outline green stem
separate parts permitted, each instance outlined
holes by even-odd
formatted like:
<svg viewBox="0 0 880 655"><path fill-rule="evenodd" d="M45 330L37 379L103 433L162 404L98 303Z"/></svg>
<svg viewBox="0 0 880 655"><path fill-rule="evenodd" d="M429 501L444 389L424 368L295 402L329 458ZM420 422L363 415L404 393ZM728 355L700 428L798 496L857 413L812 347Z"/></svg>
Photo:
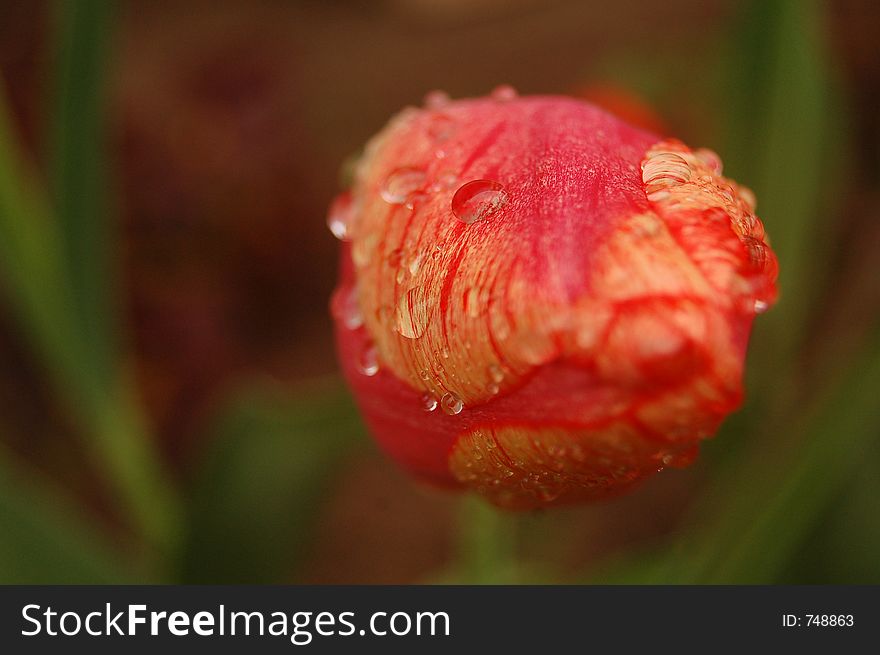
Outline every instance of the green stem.
<svg viewBox="0 0 880 655"><path fill-rule="evenodd" d="M481 498L466 494L461 500L460 517L460 533L458 567L464 582L472 584L494 584L515 583L518 578L516 551L516 526L514 517L498 510Z"/></svg>

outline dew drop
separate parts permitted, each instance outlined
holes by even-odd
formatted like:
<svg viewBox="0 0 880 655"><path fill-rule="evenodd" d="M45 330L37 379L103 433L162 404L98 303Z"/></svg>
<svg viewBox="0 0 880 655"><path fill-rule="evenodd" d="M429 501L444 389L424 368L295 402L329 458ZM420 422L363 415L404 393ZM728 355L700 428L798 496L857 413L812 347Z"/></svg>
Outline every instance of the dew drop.
<svg viewBox="0 0 880 655"><path fill-rule="evenodd" d="M372 259L378 239L377 234L368 234L362 238L354 240L352 248L352 259L357 268L363 268L367 266Z"/></svg>
<svg viewBox="0 0 880 655"><path fill-rule="evenodd" d="M464 406L463 401L457 396L451 393L446 393L441 397L440 405L445 414L452 415L457 415L463 410Z"/></svg>
<svg viewBox="0 0 880 655"><path fill-rule="evenodd" d="M493 364L488 367L488 372L491 378L494 382L499 383L503 381L504 377L504 373L500 366Z"/></svg>
<svg viewBox="0 0 880 655"><path fill-rule="evenodd" d="M710 170L717 175L722 174L723 166L720 156L712 150L705 148L696 149L693 154L699 158Z"/></svg>
<svg viewBox="0 0 880 655"><path fill-rule="evenodd" d="M769 303L763 300L759 299L755 299L753 305L754 312L757 314L761 314L767 311L769 307Z"/></svg>
<svg viewBox="0 0 880 655"><path fill-rule="evenodd" d="M418 254L409 262L408 266L408 270L411 276L415 276L419 270L422 258L422 254Z"/></svg>
<svg viewBox="0 0 880 655"><path fill-rule="evenodd" d="M481 307L479 299L479 289L472 287L467 292L464 299L465 308L468 316L472 318L477 318L481 313Z"/></svg>
<svg viewBox="0 0 880 655"><path fill-rule="evenodd" d="M426 393L421 397L421 401L423 409L427 412L432 412L437 409L439 403L437 399L434 395L430 393Z"/></svg>
<svg viewBox="0 0 880 655"><path fill-rule="evenodd" d="M493 336L498 342L506 341L512 334L513 328L505 312L501 309L504 305L504 298L490 300L489 305L489 326Z"/></svg>
<svg viewBox="0 0 880 655"><path fill-rule="evenodd" d="M345 327L351 330L357 329L363 325L363 316L360 309L356 287L352 286L350 290L343 296L340 306L340 317Z"/></svg>
<svg viewBox="0 0 880 655"><path fill-rule="evenodd" d="M450 100L450 96L445 92L441 90L432 90L425 95L424 102L425 107L429 109L439 109L449 104Z"/></svg>
<svg viewBox="0 0 880 655"><path fill-rule="evenodd" d="M742 240L746 248L750 262L756 270L764 270L768 260L767 250L763 242L750 236L746 236Z"/></svg>
<svg viewBox="0 0 880 655"><path fill-rule="evenodd" d="M380 192L381 197L390 204L399 205L406 205L423 187L427 177L423 170L413 167L403 167L395 170L387 178Z"/></svg>
<svg viewBox="0 0 880 655"><path fill-rule="evenodd" d="M689 164L680 154L663 151L654 153L642 163L642 177L646 193L650 200L658 200L669 187L680 185L690 180L692 172Z"/></svg>
<svg viewBox="0 0 880 655"><path fill-rule="evenodd" d="M401 261L402 251L399 247L391 251L388 255L388 262L390 266L395 267L399 266Z"/></svg>
<svg viewBox="0 0 880 655"><path fill-rule="evenodd" d="M457 176L453 171L447 170L437 175L434 182L431 186L431 191L437 192L453 188L458 180Z"/></svg>
<svg viewBox="0 0 880 655"><path fill-rule="evenodd" d="M756 197L754 193L750 188L743 186L739 186L739 195L743 201L747 204L751 211L755 211L757 202Z"/></svg>
<svg viewBox="0 0 880 655"><path fill-rule="evenodd" d="M498 384L493 382L487 386L487 391L492 395L496 395L500 392L500 388Z"/></svg>
<svg viewBox="0 0 880 655"><path fill-rule="evenodd" d="M368 343L361 353L358 364L360 372L364 375L369 376L373 376L377 374L379 370L378 355L375 345L371 343Z"/></svg>
<svg viewBox="0 0 880 655"><path fill-rule="evenodd" d="M456 132L456 125L452 118L444 114L437 114L432 116L427 126L427 132L432 139L437 142L444 142L449 140ZM446 156L446 153L442 151L437 152L443 152L443 155L437 154L438 159Z"/></svg>
<svg viewBox="0 0 880 655"><path fill-rule="evenodd" d="M490 97L494 100L504 102L518 98L518 94L514 87L505 84L497 87L491 92Z"/></svg>
<svg viewBox="0 0 880 655"><path fill-rule="evenodd" d="M421 337L427 324L427 309L420 300L418 288L414 287L402 294L398 302L396 317L396 325L398 333L405 338L414 339Z"/></svg>
<svg viewBox="0 0 880 655"><path fill-rule="evenodd" d="M417 204L422 204L429 199L429 195L423 192L417 191L408 197L404 204L406 208L411 210L415 208Z"/></svg>
<svg viewBox="0 0 880 655"><path fill-rule="evenodd" d="M452 199L452 210L455 216L464 223L469 224L483 220L494 214L508 202L508 193L500 183L490 180L481 180L469 181L457 190Z"/></svg>
<svg viewBox="0 0 880 655"><path fill-rule="evenodd" d="M350 228L353 212L353 206L351 194L347 192L338 195L331 205L327 217L327 225L332 234L338 239L345 241L350 240Z"/></svg>

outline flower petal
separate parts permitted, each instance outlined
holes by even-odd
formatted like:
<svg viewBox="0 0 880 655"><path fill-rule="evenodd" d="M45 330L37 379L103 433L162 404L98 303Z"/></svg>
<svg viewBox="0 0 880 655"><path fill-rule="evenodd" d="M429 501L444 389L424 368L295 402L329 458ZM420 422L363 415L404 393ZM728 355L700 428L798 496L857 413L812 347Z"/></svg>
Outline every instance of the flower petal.
<svg viewBox="0 0 880 655"><path fill-rule="evenodd" d="M334 299L342 363L374 433L394 457L424 477L440 483L469 486L512 508L588 499L629 485L696 447L740 401L743 358L752 317L775 300L775 264L750 194L722 176L718 156L642 132L587 104L563 98L516 98L499 94L489 99L431 102L425 110L405 109L371 142L357 168L344 247L341 282ZM376 367L361 366L366 352Z"/></svg>

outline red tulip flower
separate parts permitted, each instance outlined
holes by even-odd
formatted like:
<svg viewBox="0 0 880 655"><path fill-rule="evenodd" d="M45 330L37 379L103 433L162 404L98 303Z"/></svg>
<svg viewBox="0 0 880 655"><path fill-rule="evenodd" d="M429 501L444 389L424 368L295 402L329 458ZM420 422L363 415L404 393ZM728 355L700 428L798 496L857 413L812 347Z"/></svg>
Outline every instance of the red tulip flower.
<svg viewBox="0 0 880 655"><path fill-rule="evenodd" d="M741 400L743 364L752 319L775 301L776 264L749 190L722 176L719 156L630 126L589 104L561 97L521 97L504 87L486 98L451 101L439 92L430 95L423 109L406 108L370 141L357 166L352 188L334 201L328 221L343 243L340 283L332 301L341 363L372 433L391 456L419 478L443 485L475 490L501 506L520 509L582 501L620 492L667 466L686 465Z"/></svg>

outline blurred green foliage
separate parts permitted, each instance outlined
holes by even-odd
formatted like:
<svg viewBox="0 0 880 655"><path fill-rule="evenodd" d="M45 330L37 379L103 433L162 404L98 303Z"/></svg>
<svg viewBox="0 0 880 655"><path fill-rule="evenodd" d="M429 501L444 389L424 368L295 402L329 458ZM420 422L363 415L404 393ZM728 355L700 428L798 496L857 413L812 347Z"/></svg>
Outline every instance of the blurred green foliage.
<svg viewBox="0 0 880 655"><path fill-rule="evenodd" d="M5 584L57 584L118 583L128 582L135 578L130 567L126 566L105 539L89 526L77 509L64 500L64 495L36 473L19 465L5 453L0 452L0 525L3 529L0 545L0 580Z"/></svg>
<svg viewBox="0 0 880 655"><path fill-rule="evenodd" d="M126 337L117 306L107 176L112 169L103 145L103 76L113 19L109 2L57 3L57 65L52 106L49 179L43 185L22 156L0 98L0 261L10 308L59 395L78 417L82 440L111 485L129 536L112 539L66 499L63 490L0 450L0 582L271 582L301 579L316 516L332 473L363 432L355 408L338 383L312 388L291 399L257 385L234 394L207 437L208 449L191 487L176 490L155 448L125 366ZM751 2L722 59L706 65L727 73L706 77L706 96L715 91L725 144L721 151L732 175L756 190L763 218L780 256L782 301L758 323L749 370L750 403L706 450L712 471L710 482L673 536L597 564L576 580L603 582L734 583L830 580L880 582L880 528L875 508L880 479L865 458L876 460L880 427L880 334L879 330L817 390L801 390L796 363L823 285L826 261L835 239L822 219L845 172L847 140L844 104L829 64L820 2L770 0ZM464 499L457 560L431 580L479 583L565 581L550 564L520 562L516 546L525 522ZM660 71L641 61L637 78L654 90L675 86L673 66ZM828 515L830 506L845 493L844 511Z"/></svg>
<svg viewBox="0 0 880 655"><path fill-rule="evenodd" d="M271 391L250 390L241 395L218 419L211 434L209 450L198 474L188 511L189 516L181 576L183 581L197 583L265 583L302 578L301 562L329 483L341 457L350 452L362 430L357 412L348 395L337 383L308 391L309 402L295 402Z"/></svg>
<svg viewBox="0 0 880 655"><path fill-rule="evenodd" d="M58 109L56 139L52 149L55 175L49 186L58 191L54 203L19 153L4 106L0 107L0 255L21 324L62 396L80 418L86 444L103 464L138 532L158 550L173 551L179 518L167 479L154 451L115 345L120 327L118 313L108 312L112 275L108 275L109 227L103 201L104 140L100 137L100 100L103 34L108 30L107 2L91 1L59 4L58 90L52 106Z"/></svg>

